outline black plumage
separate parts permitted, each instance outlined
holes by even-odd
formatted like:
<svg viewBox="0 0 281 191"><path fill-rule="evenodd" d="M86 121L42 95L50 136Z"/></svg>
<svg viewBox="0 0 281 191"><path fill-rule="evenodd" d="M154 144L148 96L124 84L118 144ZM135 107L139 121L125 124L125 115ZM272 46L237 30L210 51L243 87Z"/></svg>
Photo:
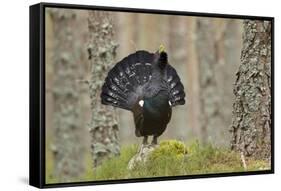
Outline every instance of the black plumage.
<svg viewBox="0 0 281 191"><path fill-rule="evenodd" d="M129 55L116 64L109 72L102 89L101 100L103 104L110 105L132 111L134 116L135 126L136 128L135 133L137 137L144 136L143 144L147 143L147 137L151 135L153 139L152 143L157 144L157 137L161 135L165 130L171 118L173 106L185 104L185 96L184 87L176 71L168 62L168 56L166 52L160 48L156 53L150 53L147 51L141 50Z"/></svg>

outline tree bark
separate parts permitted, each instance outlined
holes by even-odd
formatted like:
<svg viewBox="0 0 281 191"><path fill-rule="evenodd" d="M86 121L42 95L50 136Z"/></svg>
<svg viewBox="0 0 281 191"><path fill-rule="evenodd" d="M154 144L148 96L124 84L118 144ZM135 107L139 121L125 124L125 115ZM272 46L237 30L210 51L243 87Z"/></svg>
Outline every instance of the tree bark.
<svg viewBox="0 0 281 191"><path fill-rule="evenodd" d="M241 152L246 156L251 156L260 159L270 159L271 155L271 141L270 137L271 123L271 25L269 21L248 20L243 23L244 32L243 33L243 46L241 54L241 63L237 73L236 74L236 81L234 87L234 92L235 98L233 106L233 115L231 128L232 138L231 145L233 149Z"/></svg>
<svg viewBox="0 0 281 191"><path fill-rule="evenodd" d="M69 182L80 176L84 169L84 153L83 144L79 144L78 140L81 140L81 130L82 126L80 124L79 117L80 113L78 87L77 81L78 77L77 70L78 64L77 66L78 59L75 53L76 49L73 28L75 26L76 18L75 12L68 10L64 10L52 9L51 15L53 20L54 36L54 52L53 63L54 61L53 69L54 73L53 78L53 88L52 90L54 106L54 143L52 147L54 158L54 172L59 182Z"/></svg>
<svg viewBox="0 0 281 191"><path fill-rule="evenodd" d="M120 150L119 146L118 133L119 132L118 127L116 111L113 107L102 105L100 97L101 89L108 72L114 64L116 54L117 44L113 41L114 35L113 22L112 22L110 13L101 11L89 11L88 25L90 36L90 41L88 45L88 50L91 67L91 78L89 84L89 90L91 101L91 108L92 114L89 128L91 136L91 145L93 164L94 168L101 164L104 159L114 156L119 154Z"/></svg>

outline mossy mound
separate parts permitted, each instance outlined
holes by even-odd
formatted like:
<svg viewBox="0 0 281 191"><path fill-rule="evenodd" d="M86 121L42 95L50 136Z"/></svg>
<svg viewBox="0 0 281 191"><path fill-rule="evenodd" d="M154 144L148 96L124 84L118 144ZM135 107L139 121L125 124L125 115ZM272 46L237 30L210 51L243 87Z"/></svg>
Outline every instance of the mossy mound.
<svg viewBox="0 0 281 191"><path fill-rule="evenodd" d="M212 146L211 144L203 145L196 141L189 144L185 144L182 142L174 140L169 140L160 142L159 146L155 148L146 162L139 165L131 171L127 167L129 162L139 151L139 147L136 145L128 145L121 148L121 154L118 156L110 159L106 161L94 171L92 169L92 162L89 154L87 161L87 173L76 181L106 180L119 179L153 177L173 176L182 175L217 173L232 172L253 171L270 169L270 164L262 160L257 160L250 158L246 158L247 169L244 169L241 161L240 154L232 151L226 148L220 148ZM52 173L48 167L47 169L47 178ZM47 179L47 182L56 182L56 179Z"/></svg>
<svg viewBox="0 0 281 191"><path fill-rule="evenodd" d="M157 163L166 165L168 165L163 163L163 159L167 161L176 160L183 160L187 153L187 148L184 143L176 140L167 140L169 141L164 141L162 142L158 145L151 144L145 145L141 145L140 149L139 150L132 158L129 162L128 165L128 170L136 170L136 168L145 168L148 166L154 165L154 163ZM159 167L162 168L163 166Z"/></svg>
<svg viewBox="0 0 281 191"><path fill-rule="evenodd" d="M210 144L202 145L196 141L186 145L183 142L175 140L160 141L160 143L150 155L149 159L145 163L141 163L132 170L126 168L129 161L139 150L137 146L131 147L124 147L121 151L121 156L104 162L94 173L93 179L97 180L106 179L118 179L131 178L152 177L173 176L182 175L201 174L212 173L235 172L245 171L241 162L240 154L225 148L219 148L215 147ZM248 169L246 171L261 170L268 169L270 166L266 161L256 160L249 158L247 160Z"/></svg>

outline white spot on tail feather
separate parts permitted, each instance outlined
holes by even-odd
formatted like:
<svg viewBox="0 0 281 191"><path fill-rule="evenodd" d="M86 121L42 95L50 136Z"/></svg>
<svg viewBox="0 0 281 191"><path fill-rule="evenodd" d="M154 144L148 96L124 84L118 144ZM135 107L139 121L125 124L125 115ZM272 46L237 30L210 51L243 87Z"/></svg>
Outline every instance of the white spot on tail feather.
<svg viewBox="0 0 281 191"><path fill-rule="evenodd" d="M141 107L143 107L144 102L145 101L141 100L138 102Z"/></svg>
<svg viewBox="0 0 281 191"><path fill-rule="evenodd" d="M168 102L171 107L172 105L170 101L169 100Z"/></svg>

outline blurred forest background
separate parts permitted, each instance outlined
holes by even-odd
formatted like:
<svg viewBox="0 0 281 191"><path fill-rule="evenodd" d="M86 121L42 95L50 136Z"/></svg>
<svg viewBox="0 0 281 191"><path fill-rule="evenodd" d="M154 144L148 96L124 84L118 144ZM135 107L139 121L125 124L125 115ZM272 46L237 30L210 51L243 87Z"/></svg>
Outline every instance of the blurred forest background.
<svg viewBox="0 0 281 191"><path fill-rule="evenodd" d="M184 85L187 96L187 101L185 105L173 108L173 115L167 129L159 140L175 139L185 142L197 140L201 143L211 143L216 146L230 148L231 135L230 130L232 119L232 107L234 100L233 87L240 62L242 43L243 21L238 19L232 19L152 14L117 12L111 12L109 18L112 25L112 40L116 45L116 55L114 63L118 61L137 50L147 50L153 53L159 48L160 43L164 45L168 54L170 63L177 71ZM46 126L46 149L47 157L52 158L54 155L54 160L64 159L58 153L62 145L76 143L65 150L69 158L74 157L78 161L85 161L87 157L91 155L91 135L88 130L92 115L91 100L87 82L91 77L91 64L89 56L89 42L91 37L89 33L89 10L59 9L47 9L45 17L46 25ZM141 139L135 137L133 117L131 113L117 108L119 136L118 140L120 145L141 144ZM59 94L62 90L68 92L68 100L62 99ZM78 172L88 167L70 164ZM63 162L54 169L59 169ZM60 181L68 181L67 177ZM61 110L60 105L66 106ZM70 67L65 67L66 62ZM62 172L54 172L58 174Z"/></svg>

